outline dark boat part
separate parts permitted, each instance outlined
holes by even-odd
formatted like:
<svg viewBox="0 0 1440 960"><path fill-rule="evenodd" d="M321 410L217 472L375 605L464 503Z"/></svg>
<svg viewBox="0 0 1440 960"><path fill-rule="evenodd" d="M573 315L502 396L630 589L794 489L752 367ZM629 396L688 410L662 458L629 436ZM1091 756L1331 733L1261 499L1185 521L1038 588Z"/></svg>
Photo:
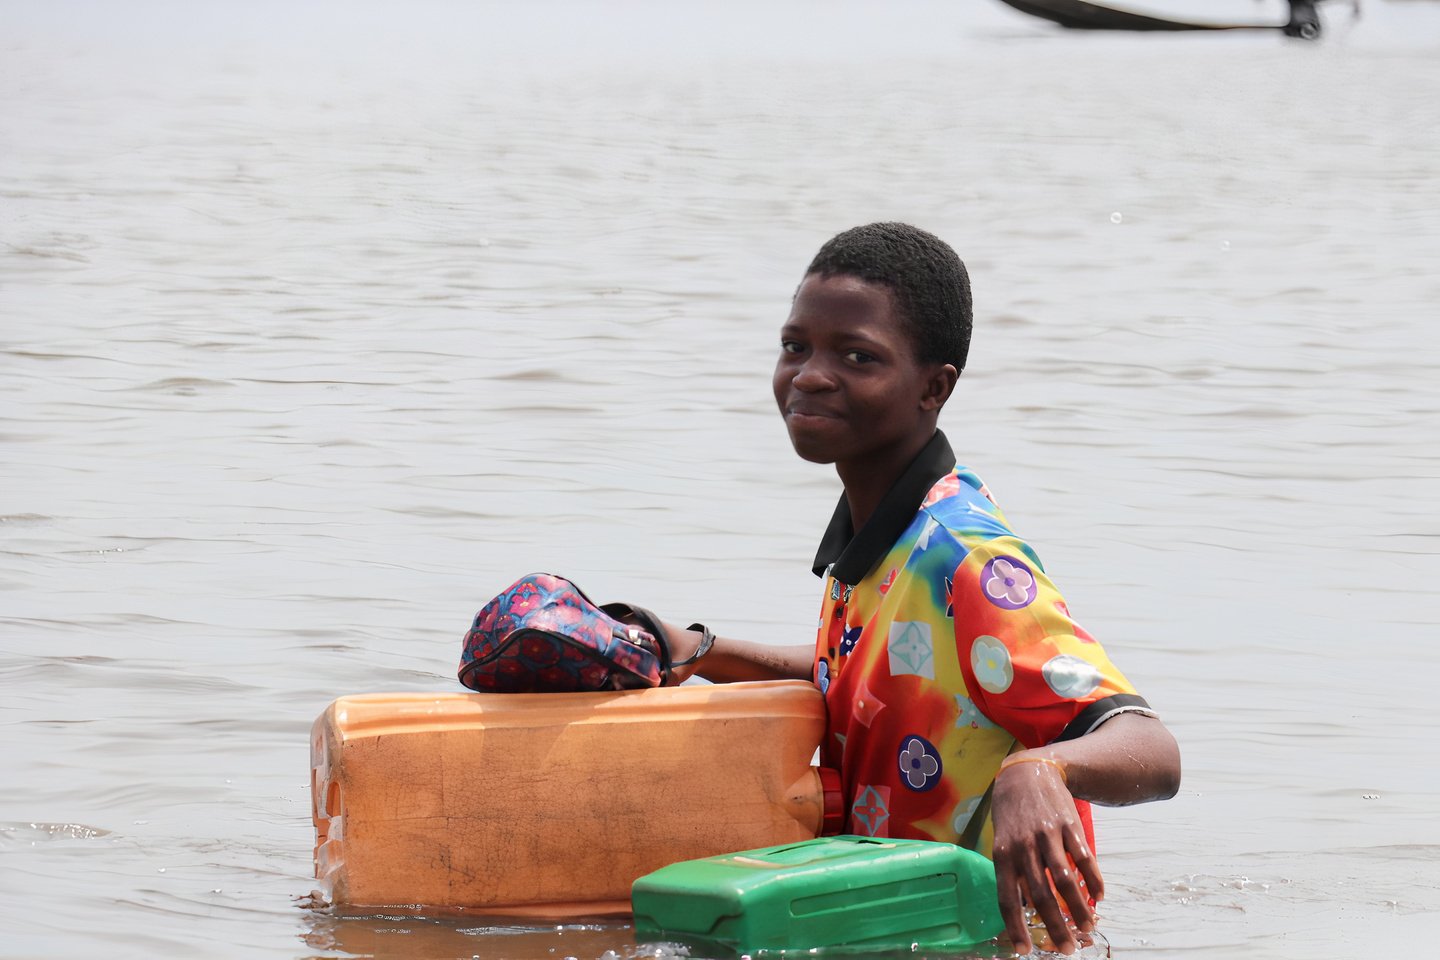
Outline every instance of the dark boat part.
<svg viewBox="0 0 1440 960"><path fill-rule="evenodd" d="M1287 24L1259 23L1204 23L1172 19L1127 11L1082 0L1000 0L1015 9L1072 29L1146 31L1283 30L1287 35L1307 39L1317 39L1322 31L1315 0L1289 0L1291 11Z"/></svg>
<svg viewBox="0 0 1440 960"><path fill-rule="evenodd" d="M1311 40L1318 39L1321 34L1321 24L1314 0L1290 0L1290 18L1282 31L1288 36Z"/></svg>

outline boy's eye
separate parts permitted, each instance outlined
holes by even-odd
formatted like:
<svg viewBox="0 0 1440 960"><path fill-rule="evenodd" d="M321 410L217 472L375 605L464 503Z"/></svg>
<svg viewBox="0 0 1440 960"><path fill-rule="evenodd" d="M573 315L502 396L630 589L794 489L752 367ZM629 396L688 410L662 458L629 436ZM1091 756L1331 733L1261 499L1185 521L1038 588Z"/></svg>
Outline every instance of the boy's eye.
<svg viewBox="0 0 1440 960"><path fill-rule="evenodd" d="M845 354L845 359L858 363L867 363L872 362L876 359L871 355L862 351L856 350L852 350Z"/></svg>
<svg viewBox="0 0 1440 960"><path fill-rule="evenodd" d="M802 349L801 345L795 341L791 340L781 340L781 346L782 352L789 353L799 353Z"/></svg>

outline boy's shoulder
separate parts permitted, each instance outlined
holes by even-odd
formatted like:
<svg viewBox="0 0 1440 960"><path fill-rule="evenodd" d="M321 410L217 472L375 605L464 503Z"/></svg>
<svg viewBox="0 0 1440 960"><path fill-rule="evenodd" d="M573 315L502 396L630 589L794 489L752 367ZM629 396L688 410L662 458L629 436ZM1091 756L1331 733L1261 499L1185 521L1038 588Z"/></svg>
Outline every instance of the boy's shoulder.
<svg viewBox="0 0 1440 960"><path fill-rule="evenodd" d="M958 466L933 485L922 503L920 513L927 518L927 527L933 524L942 527L957 539L988 538L1014 535L988 488L977 474L967 467Z"/></svg>

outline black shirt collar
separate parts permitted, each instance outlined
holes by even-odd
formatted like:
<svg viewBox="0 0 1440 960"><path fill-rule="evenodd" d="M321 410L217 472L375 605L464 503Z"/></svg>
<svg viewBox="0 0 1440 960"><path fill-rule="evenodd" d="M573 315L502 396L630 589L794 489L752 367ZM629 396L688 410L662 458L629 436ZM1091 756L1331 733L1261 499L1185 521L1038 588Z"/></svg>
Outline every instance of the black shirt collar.
<svg viewBox="0 0 1440 960"><path fill-rule="evenodd" d="M817 576L823 577L827 568L833 566L830 572L840 582L849 585L858 584L886 554L908 527L931 487L954 469L956 460L944 433L938 430L886 494L858 534L854 531L847 498L842 494L835 512L819 546L812 569Z"/></svg>

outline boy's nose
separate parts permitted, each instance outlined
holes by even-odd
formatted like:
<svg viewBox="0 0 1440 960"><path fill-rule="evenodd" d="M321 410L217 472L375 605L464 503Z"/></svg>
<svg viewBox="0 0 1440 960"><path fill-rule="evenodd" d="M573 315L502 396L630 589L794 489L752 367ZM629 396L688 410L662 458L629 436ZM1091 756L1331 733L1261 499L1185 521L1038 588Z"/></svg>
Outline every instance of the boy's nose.
<svg viewBox="0 0 1440 960"><path fill-rule="evenodd" d="M833 388L835 384L833 377L824 365L814 360L810 360L801 366L792 379L792 383L796 389L806 392L817 392Z"/></svg>

